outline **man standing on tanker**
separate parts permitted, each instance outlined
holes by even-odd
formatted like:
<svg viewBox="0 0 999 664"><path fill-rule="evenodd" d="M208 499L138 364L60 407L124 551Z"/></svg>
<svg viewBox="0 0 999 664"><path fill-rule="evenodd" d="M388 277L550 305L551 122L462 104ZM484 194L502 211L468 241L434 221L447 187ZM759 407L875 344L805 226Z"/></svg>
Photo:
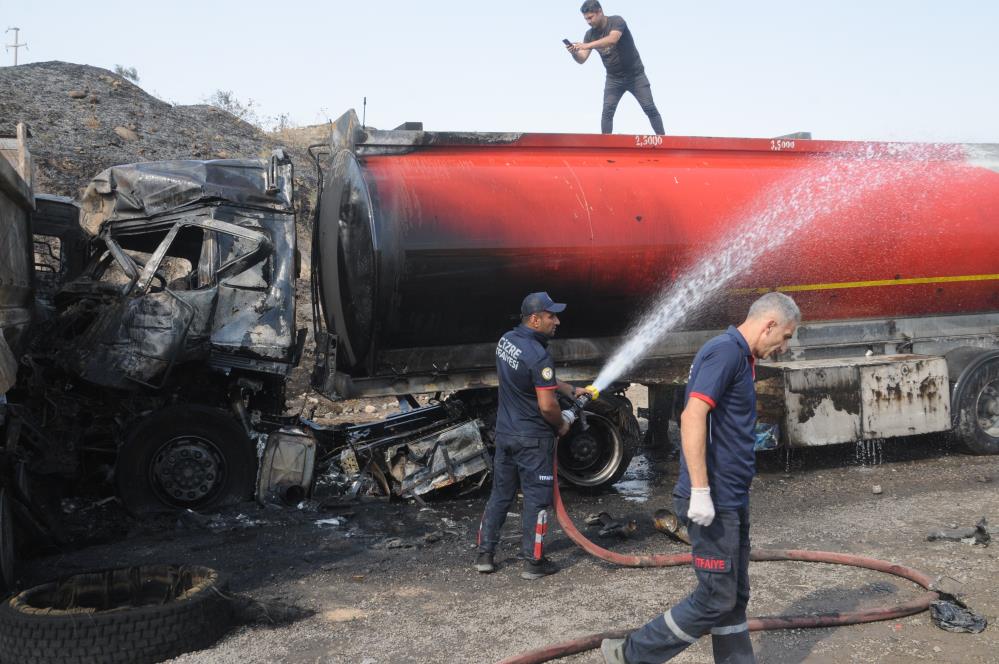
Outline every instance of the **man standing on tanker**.
<svg viewBox="0 0 999 664"><path fill-rule="evenodd" d="M495 570L494 554L508 510L516 497L518 481L524 497L522 522L523 534L520 556L525 561L521 577L527 580L534 580L558 571L558 567L543 555L543 543L547 530L548 510L552 502L554 474L553 467L556 438L566 434L575 418L571 411L562 411L555 395L556 390L571 398L587 391L556 380L553 361L547 350L548 341L553 337L560 322L557 314L565 310L566 305L554 302L546 292L535 292L525 297L521 306L521 324L501 337L496 348L496 363L499 388L492 490L479 527L476 571L489 574Z"/></svg>
<svg viewBox="0 0 999 664"><path fill-rule="evenodd" d="M610 134L613 130L613 119L618 105L625 92L629 92L634 96L649 119L656 134L661 135L665 134L662 118L653 100L650 84L630 30L621 16L605 16L599 0L586 0L580 8L589 27L582 42L567 43L567 49L578 64L583 64L589 57L592 50L596 49L600 55L607 74L605 83L601 127L601 133Z"/></svg>
<svg viewBox="0 0 999 664"><path fill-rule="evenodd" d="M624 639L605 639L600 648L608 664L657 664L667 661L710 632L715 663L746 664L756 663L748 630L746 609L750 595L748 569L750 549L749 528L749 488L755 472L754 432L756 418L755 361L785 350L801 318L799 308L789 296L772 291L752 303L745 322L708 341L694 357L686 390L686 400L680 423L682 452L680 473L673 494L676 513L685 518L692 546L692 562L698 584L692 594Z"/></svg>

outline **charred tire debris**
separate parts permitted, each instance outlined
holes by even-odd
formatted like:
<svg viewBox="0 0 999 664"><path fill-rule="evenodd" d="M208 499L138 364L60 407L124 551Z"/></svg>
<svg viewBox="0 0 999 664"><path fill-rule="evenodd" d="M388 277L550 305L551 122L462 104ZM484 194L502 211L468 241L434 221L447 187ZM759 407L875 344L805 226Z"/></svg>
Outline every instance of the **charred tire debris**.
<svg viewBox="0 0 999 664"><path fill-rule="evenodd" d="M150 565L98 571L71 576L25 590L0 604L0 663L9 664L86 664L92 661L112 664L139 664L157 662L212 645L232 627L232 610L229 599L221 592L218 572L209 568L194 566Z"/></svg>

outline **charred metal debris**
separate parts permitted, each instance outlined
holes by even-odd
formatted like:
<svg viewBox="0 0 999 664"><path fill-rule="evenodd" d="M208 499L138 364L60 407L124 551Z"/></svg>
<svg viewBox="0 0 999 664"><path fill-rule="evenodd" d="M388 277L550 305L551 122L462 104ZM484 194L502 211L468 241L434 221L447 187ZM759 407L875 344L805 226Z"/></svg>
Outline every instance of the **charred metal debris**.
<svg viewBox="0 0 999 664"><path fill-rule="evenodd" d="M169 161L116 166L99 174L87 188L79 206L67 198L39 196L33 216L37 316L19 367L17 384L8 392L0 470L21 514L41 533L58 531L58 503L62 493L89 491L106 494L108 481L131 513L208 509L246 499L296 501L318 493L327 497L398 496L415 498L449 485L482 484L489 468L490 398L477 403L475 391L370 424L327 427L285 412L285 382L302 355L307 330L295 328L295 281L301 270L296 242L291 161L279 150L266 160Z"/></svg>

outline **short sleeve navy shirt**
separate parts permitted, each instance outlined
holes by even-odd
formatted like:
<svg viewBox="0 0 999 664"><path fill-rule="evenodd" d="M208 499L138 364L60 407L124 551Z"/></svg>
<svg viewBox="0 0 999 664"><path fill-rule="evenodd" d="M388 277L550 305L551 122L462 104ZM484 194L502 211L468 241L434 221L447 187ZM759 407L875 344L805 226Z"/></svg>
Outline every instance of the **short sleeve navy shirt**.
<svg viewBox="0 0 999 664"><path fill-rule="evenodd" d="M548 337L523 325L520 325L502 336L496 348L496 363L499 382L499 398L496 427L496 434L533 438L553 437L556 432L546 421L539 410L536 389L554 390L557 386L553 361L547 350Z"/></svg>
<svg viewBox="0 0 999 664"><path fill-rule="evenodd" d="M744 337L735 327L730 326L726 332L708 341L695 356L686 388L685 404L692 398L700 399L710 406L706 455L708 478L713 501L717 509L733 510L748 506L749 490L755 471L754 432L756 420L755 360ZM690 480L685 458L681 458L680 471L674 494L687 499L690 495Z"/></svg>

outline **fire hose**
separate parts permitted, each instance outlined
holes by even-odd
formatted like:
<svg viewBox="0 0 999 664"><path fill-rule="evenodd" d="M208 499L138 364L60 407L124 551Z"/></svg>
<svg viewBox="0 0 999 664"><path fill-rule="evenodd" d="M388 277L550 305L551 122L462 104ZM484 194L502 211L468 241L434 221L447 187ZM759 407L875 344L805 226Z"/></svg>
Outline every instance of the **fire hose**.
<svg viewBox="0 0 999 664"><path fill-rule="evenodd" d="M793 549L753 549L750 554L750 561L789 561L816 562L852 566L881 572L909 580L928 591L900 604L854 611L753 617L748 620L749 631L830 627L881 621L904 617L927 610L932 602L940 597L938 592L930 589L934 582L927 574L912 568L865 556L821 551ZM632 555L617 553L601 547L588 540L574 525L565 508L558 486L556 457L554 474L553 501L558 521L563 531L575 544L596 558L622 566L638 568L679 566L692 563L691 553L669 554ZM503 659L499 664L538 664L598 648L603 639L623 638L632 632L633 628L602 632L558 643ZM586 402L596 396L582 395L573 405L574 410L581 411Z"/></svg>

